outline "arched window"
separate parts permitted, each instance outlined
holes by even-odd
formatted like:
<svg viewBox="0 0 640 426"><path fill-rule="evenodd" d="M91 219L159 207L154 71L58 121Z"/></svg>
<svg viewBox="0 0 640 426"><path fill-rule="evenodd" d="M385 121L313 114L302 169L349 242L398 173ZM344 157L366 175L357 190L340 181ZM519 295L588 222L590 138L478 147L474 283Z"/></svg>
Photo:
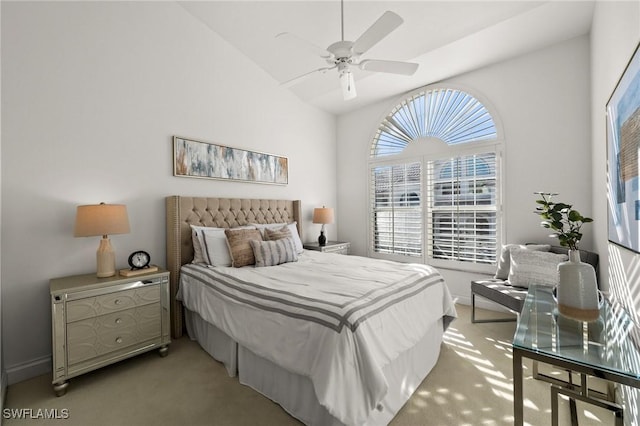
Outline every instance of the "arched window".
<svg viewBox="0 0 640 426"><path fill-rule="evenodd" d="M429 263L452 265L461 262L467 265L495 263L499 228L499 176L502 141L494 117L483 103L467 92L456 88L427 86L412 93L395 106L379 125L371 144L370 157L370 255L378 257L408 257L415 262L417 256Z"/></svg>

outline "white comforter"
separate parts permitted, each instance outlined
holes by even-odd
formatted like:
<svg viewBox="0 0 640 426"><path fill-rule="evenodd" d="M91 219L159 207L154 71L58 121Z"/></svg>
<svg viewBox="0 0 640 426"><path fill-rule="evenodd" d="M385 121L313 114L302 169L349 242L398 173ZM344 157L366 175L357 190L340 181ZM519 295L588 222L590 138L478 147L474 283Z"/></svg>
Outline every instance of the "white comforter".
<svg viewBox="0 0 640 426"><path fill-rule="evenodd" d="M362 424L386 394L388 388L381 369L397 356L417 343L432 323L443 317L445 326L457 315L448 289L438 271L426 265L397 263L361 257L305 251L297 262L262 268L249 267L241 268L186 265L182 268L178 296L185 306L219 328L246 348L292 372L310 377L319 401L334 416L345 424L354 425Z"/></svg>

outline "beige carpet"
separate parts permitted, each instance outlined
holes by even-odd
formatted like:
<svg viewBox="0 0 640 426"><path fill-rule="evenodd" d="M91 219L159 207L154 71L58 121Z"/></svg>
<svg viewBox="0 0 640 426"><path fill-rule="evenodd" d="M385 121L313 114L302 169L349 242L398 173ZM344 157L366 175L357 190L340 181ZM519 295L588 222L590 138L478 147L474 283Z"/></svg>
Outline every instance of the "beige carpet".
<svg viewBox="0 0 640 426"><path fill-rule="evenodd" d="M168 357L162 358L154 351L73 379L65 396L57 398L53 394L50 375L41 376L9 386L3 417L3 425L47 424L80 425L293 425L300 424L276 404L249 388L239 384L237 379L228 377L224 368L209 356L195 343L185 337L172 342ZM446 425L513 425L511 341L516 323L470 324L469 307L457 305L459 317L447 331L438 363L393 421L393 426ZM550 398L548 384L532 379L529 370L525 376L525 422L532 425L550 425ZM609 412L578 403L580 425L612 424L613 418ZM15 419L7 418L7 409L32 409L25 414L37 418L45 409L63 416L68 412L68 419L51 420ZM561 424L570 425L568 401L560 401Z"/></svg>

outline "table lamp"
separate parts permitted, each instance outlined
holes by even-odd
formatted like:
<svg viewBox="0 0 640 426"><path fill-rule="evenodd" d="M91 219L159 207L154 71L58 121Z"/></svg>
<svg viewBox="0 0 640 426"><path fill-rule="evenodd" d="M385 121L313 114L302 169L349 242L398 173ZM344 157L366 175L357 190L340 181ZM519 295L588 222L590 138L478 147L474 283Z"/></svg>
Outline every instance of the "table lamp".
<svg viewBox="0 0 640 426"><path fill-rule="evenodd" d="M312 222L316 224L322 224L320 235L318 238L318 242L320 246L325 246L327 241L325 234L324 236L325 228L325 224L329 224L333 223L334 213L333 208L327 208L323 206L322 208L315 208Z"/></svg>
<svg viewBox="0 0 640 426"><path fill-rule="evenodd" d="M130 232L127 210L125 205L99 203L98 205L82 205L77 207L77 211L75 223L74 236L79 237L102 236L96 255L97 263L97 277L107 277L114 276L116 272L115 267L115 253L110 243L108 235L113 234L124 234Z"/></svg>

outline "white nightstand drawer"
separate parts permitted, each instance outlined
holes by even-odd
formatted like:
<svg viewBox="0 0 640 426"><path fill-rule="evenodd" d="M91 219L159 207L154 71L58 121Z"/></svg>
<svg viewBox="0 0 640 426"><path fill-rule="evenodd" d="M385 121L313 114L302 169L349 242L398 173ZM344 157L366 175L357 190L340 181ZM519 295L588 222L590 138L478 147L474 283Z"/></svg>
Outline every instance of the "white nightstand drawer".
<svg viewBox="0 0 640 426"><path fill-rule="evenodd" d="M67 303L67 322L71 322L93 317L116 311L123 310L146 304L160 302L160 286L154 284L153 286L137 288L129 290L111 293L88 298L71 301Z"/></svg>
<svg viewBox="0 0 640 426"><path fill-rule="evenodd" d="M161 314L160 305L157 303L144 306L78 321L69 324L67 328L67 336L70 342L86 339L102 334L127 328L134 327L138 324L143 324L147 322L158 322Z"/></svg>
<svg viewBox="0 0 640 426"><path fill-rule="evenodd" d="M141 342L158 337L161 333L160 317L161 311L159 304L151 304L145 306L75 322L68 325L67 331L68 345L68 361L70 365L92 358Z"/></svg>
<svg viewBox="0 0 640 426"><path fill-rule="evenodd" d="M323 251L327 253L348 254L350 243L343 243L341 244L336 244L326 248Z"/></svg>

